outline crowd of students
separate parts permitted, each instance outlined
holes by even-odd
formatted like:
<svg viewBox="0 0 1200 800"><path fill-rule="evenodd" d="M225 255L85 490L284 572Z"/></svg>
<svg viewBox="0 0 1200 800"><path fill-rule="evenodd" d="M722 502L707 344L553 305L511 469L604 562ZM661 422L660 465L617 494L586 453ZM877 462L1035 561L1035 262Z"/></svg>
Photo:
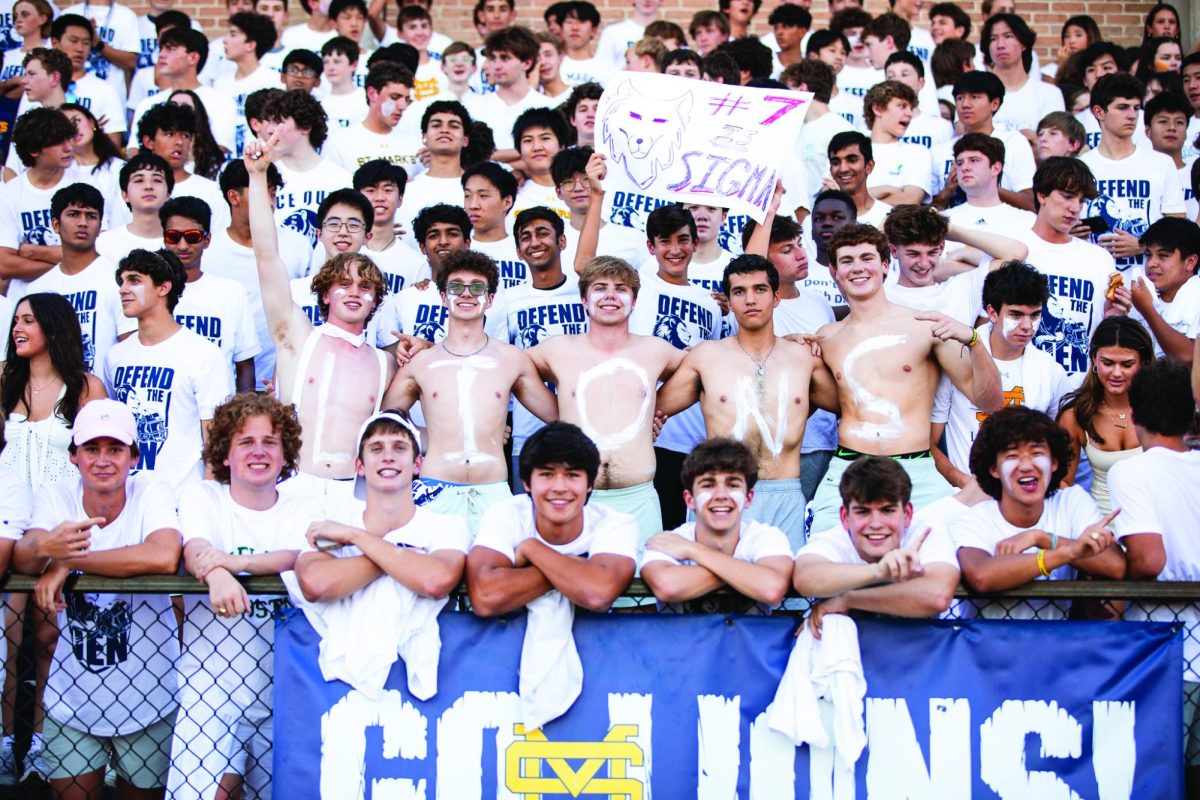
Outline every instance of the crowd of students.
<svg viewBox="0 0 1200 800"><path fill-rule="evenodd" d="M211 39L167 0L142 17L111 0L58 10L43 0L17 0L1 19L0 90L20 99L0 193L0 320L9 327L0 390L5 445L0 454L0 566L38 577L31 604L10 596L0 783L38 775L61 797L100 797L107 776L140 796L227 797L270 795L272 604L248 596L237 576L286 574L294 602L309 609L352 601L383 581L437 601L465 579L474 614L503 615L547 598L606 612L639 573L664 611L771 613L790 592L813 600L810 626L829 614L1143 617L1198 622L1195 604L1074 609L1063 603L953 605L956 586L993 593L1045 579L1199 580L1200 456L1189 449L1200 391L1200 228L1197 224L1200 53L1188 52L1171 5L1151 7L1140 47L1115 45L1089 16L1067 18L1056 59L1040 64L1032 30L1010 0L985 0L981 21L954 4L899 0L875 17L854 0L831 0L829 28L815 28L808 2L779 4L757 27L758 0L727 0L679 25L653 0L635 0L630 17L606 26L588 0L549 5L541 33L518 25L512 0L479 0L473 36L435 33L427 0L303 2L307 21L290 26L287 0L228 0L229 26ZM638 231L603 213L607 159L593 150L600 95L623 70L813 93L803 128L762 225L708 205L662 204ZM63 592L68 576L174 574L181 566L209 589L185 600L181 624L163 596ZM36 639L36 730L19 766L14 743L17 651L26 631ZM1200 638L1185 643L1189 765L1200 764Z"/></svg>

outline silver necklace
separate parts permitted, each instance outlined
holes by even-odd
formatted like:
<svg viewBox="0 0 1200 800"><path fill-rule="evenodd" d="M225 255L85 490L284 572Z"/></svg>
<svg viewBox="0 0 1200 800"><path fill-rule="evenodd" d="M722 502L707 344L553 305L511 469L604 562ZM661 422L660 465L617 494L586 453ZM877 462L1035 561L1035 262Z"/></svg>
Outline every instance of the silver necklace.
<svg viewBox="0 0 1200 800"><path fill-rule="evenodd" d="M746 348L741 343L735 336L735 341L745 354L757 367L757 374L760 380L765 376L766 370L766 364L773 352L777 339L773 339L771 347L765 357L760 361L754 358Z"/></svg>
<svg viewBox="0 0 1200 800"><path fill-rule="evenodd" d="M441 348L446 352L451 355L458 358L468 358L477 354L487 347L490 341L490 337L485 333L485 341L478 349L470 353L462 354L455 352L446 346L444 340L440 344Z"/></svg>

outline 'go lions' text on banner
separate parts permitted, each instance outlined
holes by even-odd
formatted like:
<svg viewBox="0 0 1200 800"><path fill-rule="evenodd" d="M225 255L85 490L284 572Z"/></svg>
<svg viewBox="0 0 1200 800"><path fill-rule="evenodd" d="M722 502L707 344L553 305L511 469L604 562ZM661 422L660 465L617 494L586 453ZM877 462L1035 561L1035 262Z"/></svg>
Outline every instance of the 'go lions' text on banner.
<svg viewBox="0 0 1200 800"><path fill-rule="evenodd" d="M374 703L342 682L325 683L317 664L318 639L302 613L289 611L276 630L274 795L292 800L348 800L620 798L631 800L810 798L997 798L1155 798L1182 798L1182 644L1167 623L861 621L859 627L867 690L865 719L868 742L852 781L836 779L831 752L797 748L766 727L765 714L787 662L796 622L785 618L579 614L574 630L585 673L583 693L567 715L534 732L523 730L516 687L525 618L485 620L453 611L441 615L442 650L438 695L424 703L409 696L402 664L395 665L382 698Z"/></svg>
<svg viewBox="0 0 1200 800"><path fill-rule="evenodd" d="M783 163L790 158L813 94L806 92L741 87L659 74L624 73L604 91L598 105L596 121L596 150L607 157L604 216L609 222L641 230L649 213L665 203L680 202L730 208L730 216L745 215L762 223Z"/></svg>

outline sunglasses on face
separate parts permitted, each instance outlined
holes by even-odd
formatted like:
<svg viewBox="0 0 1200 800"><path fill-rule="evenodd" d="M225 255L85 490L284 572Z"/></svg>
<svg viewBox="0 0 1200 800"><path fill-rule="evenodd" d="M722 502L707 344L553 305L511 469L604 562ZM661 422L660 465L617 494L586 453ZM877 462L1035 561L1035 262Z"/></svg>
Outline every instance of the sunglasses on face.
<svg viewBox="0 0 1200 800"><path fill-rule="evenodd" d="M469 284L465 284L461 282L449 282L446 288L447 294L454 296L460 296L467 292L474 297L482 297L488 292L488 288L487 284L480 282L474 282Z"/></svg>
<svg viewBox="0 0 1200 800"><path fill-rule="evenodd" d="M174 245L179 243L181 239L192 245L198 244L204 240L208 236L207 232L196 229L190 229L181 231L174 229L166 229L163 235L164 241L168 244Z"/></svg>

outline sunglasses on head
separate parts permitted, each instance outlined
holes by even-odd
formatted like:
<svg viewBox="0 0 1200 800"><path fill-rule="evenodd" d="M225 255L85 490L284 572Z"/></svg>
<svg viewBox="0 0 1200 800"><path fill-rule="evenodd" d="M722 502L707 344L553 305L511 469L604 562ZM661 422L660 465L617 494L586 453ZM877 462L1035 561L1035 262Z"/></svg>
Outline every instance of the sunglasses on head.
<svg viewBox="0 0 1200 800"><path fill-rule="evenodd" d="M164 241L168 244L174 245L179 243L181 239L192 245L202 242L208 235L205 231L194 229L186 230L166 229L163 235Z"/></svg>

